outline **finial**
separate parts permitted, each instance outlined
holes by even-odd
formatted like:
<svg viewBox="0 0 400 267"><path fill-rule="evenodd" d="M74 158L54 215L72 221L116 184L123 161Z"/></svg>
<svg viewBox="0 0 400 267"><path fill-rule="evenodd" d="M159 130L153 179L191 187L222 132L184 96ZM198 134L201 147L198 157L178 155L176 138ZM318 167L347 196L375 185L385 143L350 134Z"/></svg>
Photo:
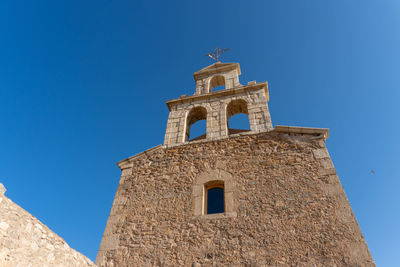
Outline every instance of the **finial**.
<svg viewBox="0 0 400 267"><path fill-rule="evenodd" d="M207 56L216 61L217 62L222 62L219 59L222 54L223 53L231 49L227 48L228 49L221 49L217 46L212 52L204 56Z"/></svg>

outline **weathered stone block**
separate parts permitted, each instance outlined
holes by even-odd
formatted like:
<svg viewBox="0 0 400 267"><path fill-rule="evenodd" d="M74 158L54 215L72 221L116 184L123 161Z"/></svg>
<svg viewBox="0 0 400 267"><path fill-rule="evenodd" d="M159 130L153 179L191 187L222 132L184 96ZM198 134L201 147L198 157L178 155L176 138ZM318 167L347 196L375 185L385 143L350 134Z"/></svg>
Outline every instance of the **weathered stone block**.
<svg viewBox="0 0 400 267"><path fill-rule="evenodd" d="M328 158L330 157L328 152L326 148L321 148L313 150L313 153L316 159Z"/></svg>

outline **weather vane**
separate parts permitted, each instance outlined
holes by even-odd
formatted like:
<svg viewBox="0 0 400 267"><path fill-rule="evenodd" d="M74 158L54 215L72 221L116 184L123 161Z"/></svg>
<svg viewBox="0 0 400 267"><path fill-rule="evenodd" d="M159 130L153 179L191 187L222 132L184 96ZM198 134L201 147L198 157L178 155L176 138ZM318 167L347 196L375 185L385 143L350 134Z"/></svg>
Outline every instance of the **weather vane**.
<svg viewBox="0 0 400 267"><path fill-rule="evenodd" d="M227 51L230 50L229 48L225 49L221 49L217 46L212 52L204 56L207 56L216 61L217 62L222 62L219 59L222 54Z"/></svg>

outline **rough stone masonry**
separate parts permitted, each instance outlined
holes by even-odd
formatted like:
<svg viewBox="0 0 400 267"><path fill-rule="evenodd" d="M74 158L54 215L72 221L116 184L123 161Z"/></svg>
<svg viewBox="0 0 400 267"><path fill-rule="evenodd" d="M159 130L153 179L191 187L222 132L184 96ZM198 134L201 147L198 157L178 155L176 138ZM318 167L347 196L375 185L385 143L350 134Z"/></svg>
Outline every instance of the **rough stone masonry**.
<svg viewBox="0 0 400 267"><path fill-rule="evenodd" d="M268 91L266 84L262 85L262 93L258 92L260 84L240 85L238 64L216 63L195 74L197 89L195 95L166 102L174 115L169 118L164 146L157 146L118 163L122 173L117 191L96 260L97 266L308 266L375 266L372 258L339 180L325 145L325 140L328 136L328 129L279 126L272 127L267 105ZM216 181L224 187L224 213L207 214L205 208L207 185ZM229 117L241 112L249 116L250 131L232 131L229 127ZM190 140L190 127L196 120L207 119L207 130L203 139ZM212 86L226 84L225 92L212 92ZM258 102L266 107L253 107Z"/></svg>
<svg viewBox="0 0 400 267"><path fill-rule="evenodd" d="M87 257L69 247L65 241L43 224L36 218L20 207L5 196L5 187L0 182L0 267L34 267L38 266L43 267L57 266L74 267L95 266Z"/></svg>

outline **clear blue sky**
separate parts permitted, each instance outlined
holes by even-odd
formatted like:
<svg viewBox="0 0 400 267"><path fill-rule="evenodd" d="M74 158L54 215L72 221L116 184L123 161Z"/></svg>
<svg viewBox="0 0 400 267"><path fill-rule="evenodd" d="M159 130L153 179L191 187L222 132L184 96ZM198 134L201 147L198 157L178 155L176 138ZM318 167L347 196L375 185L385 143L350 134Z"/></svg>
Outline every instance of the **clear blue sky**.
<svg viewBox="0 0 400 267"><path fill-rule="evenodd" d="M223 59L227 62L240 62L242 71L241 83L253 80L269 82L272 124L331 128L327 145L340 178L377 266L399 266L400 236L400 157L399 124L400 74L400 1L341 0L335 1L308 0L212 1L157 1L105 0L32 1L2 0L0 4L0 180L8 189L7 196L34 215L67 241L71 246L94 260L119 181L120 172L116 162L163 142L168 110L164 102L184 94L192 94L195 88L192 73L212 63L204 55L216 46L232 48Z"/></svg>

